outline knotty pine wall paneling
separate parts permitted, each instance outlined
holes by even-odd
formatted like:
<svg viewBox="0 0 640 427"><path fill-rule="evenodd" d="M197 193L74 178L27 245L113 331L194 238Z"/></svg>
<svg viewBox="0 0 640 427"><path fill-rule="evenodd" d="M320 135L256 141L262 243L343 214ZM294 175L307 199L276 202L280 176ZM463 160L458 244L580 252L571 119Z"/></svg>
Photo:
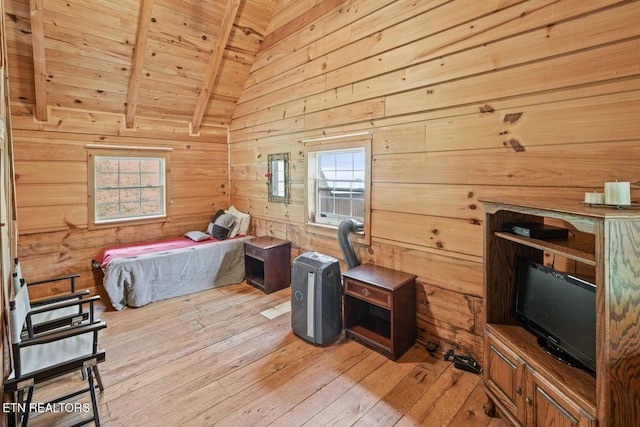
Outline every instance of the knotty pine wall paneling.
<svg viewBox="0 0 640 427"><path fill-rule="evenodd" d="M233 21L213 87L209 89L201 125L194 128L192 124L212 55L219 41L229 2L211 1L176 2L163 0L98 2L91 0L52 1L4 0L2 37L11 81L11 121L15 137L17 208L19 232L18 251L26 278L36 280L67 273L81 273L80 286L99 291L101 278L91 269L90 260L101 248L109 245L177 236L191 230L204 230L215 211L229 206L228 125L256 54L262 44L270 17L274 13L277 0L243 0ZM171 147L171 220L163 223L89 231L87 227L87 156L84 144Z"/></svg>
<svg viewBox="0 0 640 427"><path fill-rule="evenodd" d="M228 160L228 148L225 128L217 137L164 139L158 131L155 138L66 132L14 129L17 207L20 233L18 253L23 262L25 278L33 280L77 272L81 274L79 286L101 292L101 276L91 269L90 259L106 246L179 236L190 230L204 230L216 210L227 208L229 203ZM171 147L170 221L137 226L125 225L109 229L87 230L88 203L87 154L84 144L103 144L121 146ZM57 293L60 289L50 288L48 293Z"/></svg>
<svg viewBox="0 0 640 427"><path fill-rule="evenodd" d="M372 132L372 245L355 247L361 261L403 270L418 275L417 304L418 342L437 341L443 349L453 348L481 359L482 313L482 216L480 199L523 194L581 201L585 192L600 189L607 180L632 181L632 200L640 198L640 122L631 118L640 116L640 1L518 0L488 1L459 0L399 1L326 1L279 3L230 125L231 203L252 215L256 235L272 235L292 241L294 256L306 251L317 251L341 258L337 239L305 232L304 192L305 160L301 140L363 131ZM287 205L268 203L264 174L268 153L290 152L292 201Z"/></svg>

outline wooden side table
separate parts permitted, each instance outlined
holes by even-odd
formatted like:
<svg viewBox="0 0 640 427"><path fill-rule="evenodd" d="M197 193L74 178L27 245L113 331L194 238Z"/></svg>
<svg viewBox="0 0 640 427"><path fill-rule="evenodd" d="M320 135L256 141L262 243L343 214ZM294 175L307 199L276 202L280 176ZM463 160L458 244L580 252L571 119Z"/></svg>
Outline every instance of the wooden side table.
<svg viewBox="0 0 640 427"><path fill-rule="evenodd" d="M290 286L291 280L291 271L290 258L291 242L279 239L274 237L265 236L252 239L245 242L245 280L250 284L262 290L267 294L284 288Z"/></svg>
<svg viewBox="0 0 640 427"><path fill-rule="evenodd" d="M344 320L345 336L358 341L380 352L394 361L415 343L416 329L415 298L415 275L383 267L367 264L355 267L342 273L344 290L343 314Z"/></svg>

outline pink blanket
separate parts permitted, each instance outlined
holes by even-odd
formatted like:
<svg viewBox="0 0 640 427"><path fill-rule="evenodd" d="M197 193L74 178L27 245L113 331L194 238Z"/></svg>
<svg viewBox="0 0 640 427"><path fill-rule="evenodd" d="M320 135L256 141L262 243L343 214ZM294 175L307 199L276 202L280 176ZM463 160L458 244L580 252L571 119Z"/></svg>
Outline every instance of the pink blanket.
<svg viewBox="0 0 640 427"><path fill-rule="evenodd" d="M198 242L194 241L183 236L170 238L151 242L128 244L113 246L104 249L93 258L93 261L104 268L112 259L136 256L152 253L164 252L169 250L178 249L218 242L217 240L211 239Z"/></svg>

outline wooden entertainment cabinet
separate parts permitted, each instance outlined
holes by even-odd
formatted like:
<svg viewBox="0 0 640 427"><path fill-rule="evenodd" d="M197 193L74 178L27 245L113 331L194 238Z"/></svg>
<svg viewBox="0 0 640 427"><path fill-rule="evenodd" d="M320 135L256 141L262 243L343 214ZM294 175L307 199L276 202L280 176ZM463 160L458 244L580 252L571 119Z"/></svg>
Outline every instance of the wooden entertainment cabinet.
<svg viewBox="0 0 640 427"><path fill-rule="evenodd" d="M640 426L640 299L640 210L634 205L620 209L607 206L587 206L578 201L537 200L484 201L484 312L486 316L483 386L489 399L485 407L487 414L492 415L497 407L503 417L515 425L530 426L556 425L569 426ZM539 348L534 335L523 328L513 316L515 263L519 256L541 263L545 254L558 256L575 263L575 268L594 272L592 280L596 286L596 321L597 339L595 376L560 362ZM557 224L559 220L572 231L569 238L545 240L527 238L503 231L503 223L550 222Z"/></svg>

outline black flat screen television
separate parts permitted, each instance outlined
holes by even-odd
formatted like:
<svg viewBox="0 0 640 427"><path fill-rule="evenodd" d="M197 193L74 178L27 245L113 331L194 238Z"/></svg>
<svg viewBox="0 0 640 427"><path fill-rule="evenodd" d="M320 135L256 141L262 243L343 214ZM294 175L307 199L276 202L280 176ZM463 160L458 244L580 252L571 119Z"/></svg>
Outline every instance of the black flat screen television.
<svg viewBox="0 0 640 427"><path fill-rule="evenodd" d="M515 316L526 328L539 337L538 342L545 351L567 364L595 373L596 363L596 310L595 285L576 277L551 269L532 261L518 258L516 270L516 289Z"/></svg>

